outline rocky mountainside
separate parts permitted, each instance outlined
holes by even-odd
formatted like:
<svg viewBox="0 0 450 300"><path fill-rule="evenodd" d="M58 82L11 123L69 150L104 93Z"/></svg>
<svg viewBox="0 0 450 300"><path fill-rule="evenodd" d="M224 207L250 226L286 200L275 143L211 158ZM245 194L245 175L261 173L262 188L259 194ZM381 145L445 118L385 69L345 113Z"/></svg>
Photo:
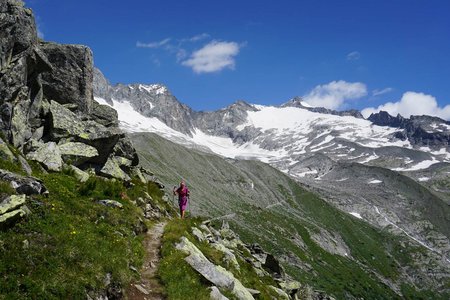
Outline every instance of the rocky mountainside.
<svg viewBox="0 0 450 300"><path fill-rule="evenodd" d="M60 171L66 162L77 169L94 169L97 174L128 180L129 176L138 164L138 158L130 142L118 125L117 112L106 105L99 105L93 98L93 61L91 49L80 45L64 45L43 41L37 38L35 21L31 11L23 6L21 1L9 0L0 2L0 71L0 130L4 139L19 149L28 159L40 162L47 170Z"/></svg>
<svg viewBox="0 0 450 300"><path fill-rule="evenodd" d="M391 116L386 112L382 111L380 112L369 116L368 120L372 121L376 125L393 127L402 129L404 129L395 135L400 139L409 140L414 145L436 148L437 147L448 147L450 144L450 122L441 119L437 117L425 116L427 115L419 116L411 116L411 118L403 118L400 114L395 117Z"/></svg>
<svg viewBox="0 0 450 300"><path fill-rule="evenodd" d="M430 289L436 298L449 292L445 286L449 282L448 241L449 207L424 187L407 177L386 169L355 164L336 163L322 154L321 165L323 170L332 169L323 179L324 186L329 185L328 189L316 185L312 178L302 186L276 169L255 160L239 160L229 159L180 146L154 134L146 133L133 133L131 137L144 166L153 170L159 175L162 181L175 183L184 177L191 190L191 200L189 211L197 215L209 216L219 222L226 219L246 243L258 243L277 257L289 275L294 279L337 298L385 298L408 297L408 285L425 290ZM310 158L309 163L317 164L318 158ZM306 185L313 193L304 189Z"/></svg>

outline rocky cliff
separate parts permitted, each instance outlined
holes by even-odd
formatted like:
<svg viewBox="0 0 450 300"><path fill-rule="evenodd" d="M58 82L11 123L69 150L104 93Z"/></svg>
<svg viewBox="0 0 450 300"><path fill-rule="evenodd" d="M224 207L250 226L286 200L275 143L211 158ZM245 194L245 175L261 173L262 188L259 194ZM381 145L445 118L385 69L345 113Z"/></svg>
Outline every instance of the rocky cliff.
<svg viewBox="0 0 450 300"><path fill-rule="evenodd" d="M388 112L380 111L379 113L371 114L368 119L375 124L381 126L387 126L404 130L397 133L396 137L403 140L409 140L411 144L421 146L431 147L433 149L439 149L442 147L448 147L450 144L450 135L449 131L450 127L450 123L440 118L425 115L421 116L412 116L409 118L404 118L399 114L395 117L391 116Z"/></svg>
<svg viewBox="0 0 450 300"><path fill-rule="evenodd" d="M117 112L109 107L95 102L93 98L93 58L91 50L87 46L75 45L64 45L38 40L34 18L31 10L24 7L22 1L7 0L0 2L0 130L4 139L22 151L27 158L41 163L47 170L58 171L67 163L81 169L93 169L97 173L106 176L129 180L129 174L137 171L138 158L132 144L118 127Z"/></svg>

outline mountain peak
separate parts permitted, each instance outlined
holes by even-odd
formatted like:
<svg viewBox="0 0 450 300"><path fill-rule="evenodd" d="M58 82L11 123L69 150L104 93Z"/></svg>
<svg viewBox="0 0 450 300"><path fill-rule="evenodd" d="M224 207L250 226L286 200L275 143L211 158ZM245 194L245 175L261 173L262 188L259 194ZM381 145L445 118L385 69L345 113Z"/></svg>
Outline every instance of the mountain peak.
<svg viewBox="0 0 450 300"><path fill-rule="evenodd" d="M290 107L307 108L311 108L313 107L304 101L302 100L304 99L298 96L296 96L290 100L289 101L282 104L281 107Z"/></svg>
<svg viewBox="0 0 450 300"><path fill-rule="evenodd" d="M146 91L151 94L162 95L166 94L164 95L170 94L170 93L167 87L161 84L148 84L150 85L143 84L139 84L137 88L141 91Z"/></svg>

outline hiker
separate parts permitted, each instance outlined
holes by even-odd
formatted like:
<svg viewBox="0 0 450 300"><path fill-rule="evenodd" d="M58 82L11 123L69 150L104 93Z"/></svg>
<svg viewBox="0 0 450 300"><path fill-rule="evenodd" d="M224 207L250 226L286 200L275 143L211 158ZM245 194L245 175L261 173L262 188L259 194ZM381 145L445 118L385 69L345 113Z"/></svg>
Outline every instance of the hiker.
<svg viewBox="0 0 450 300"><path fill-rule="evenodd" d="M178 202L180 210L180 215L183 220L184 218L186 209L189 197L189 190L185 184L185 182L183 181L181 181L180 185L178 188L174 187L173 193L174 195L178 194Z"/></svg>

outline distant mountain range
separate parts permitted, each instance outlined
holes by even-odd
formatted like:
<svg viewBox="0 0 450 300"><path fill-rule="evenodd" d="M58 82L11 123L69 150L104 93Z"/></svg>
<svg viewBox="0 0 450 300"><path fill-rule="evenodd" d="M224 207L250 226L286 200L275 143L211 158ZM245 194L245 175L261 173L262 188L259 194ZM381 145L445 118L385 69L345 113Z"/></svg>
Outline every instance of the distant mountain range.
<svg viewBox="0 0 450 300"><path fill-rule="evenodd" d="M155 132L176 142L189 145L195 145L223 156L239 158L255 158L269 163L295 177L316 176L311 172L307 174L294 165L307 154L322 153L334 160L354 162L384 167L399 171L408 171L424 169L438 162L450 162L449 146L450 142L450 123L437 117L421 116L414 116L409 119L400 116L394 117L385 112L373 114L366 121L359 111L354 110L339 112L323 108L311 107L300 98L295 98L278 107L264 106L238 101L228 107L212 112L198 112L179 102L165 86L157 84L148 85L136 84L111 86L98 69L94 73L94 91L97 101L107 103L117 109L122 126L129 131L146 131Z"/></svg>

